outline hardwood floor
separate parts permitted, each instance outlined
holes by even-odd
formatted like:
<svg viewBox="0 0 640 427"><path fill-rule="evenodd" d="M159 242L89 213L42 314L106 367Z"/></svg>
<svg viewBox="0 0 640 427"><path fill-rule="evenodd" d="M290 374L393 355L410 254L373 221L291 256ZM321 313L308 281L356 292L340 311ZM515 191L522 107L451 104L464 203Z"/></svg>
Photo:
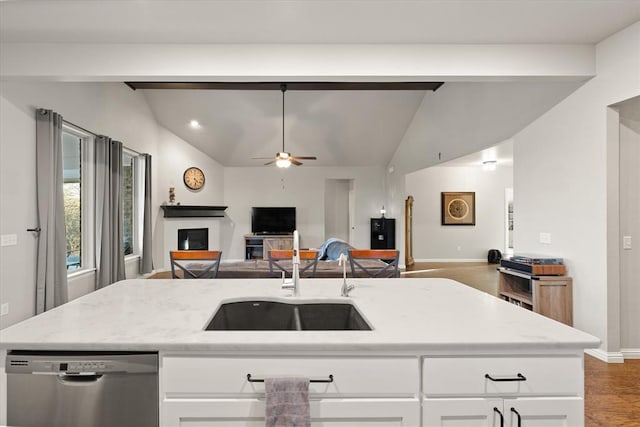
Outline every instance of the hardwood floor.
<svg viewBox="0 0 640 427"><path fill-rule="evenodd" d="M622 364L612 364L604 362L585 354L585 427L623 427L640 426L640 360L627 360Z"/></svg>
<svg viewBox="0 0 640 427"><path fill-rule="evenodd" d="M585 354L585 427L640 427L640 360L627 360L622 364L610 364ZM483 262L467 263L449 263L417 263L405 272L403 272L402 277L441 277L453 279L495 296L497 295L497 282L498 278L497 265Z"/></svg>
<svg viewBox="0 0 640 427"><path fill-rule="evenodd" d="M498 272L497 269L498 265L485 262L440 262L436 263L432 262L421 262L415 264L400 275L407 278L434 277L443 277L455 280L488 293L497 297Z"/></svg>

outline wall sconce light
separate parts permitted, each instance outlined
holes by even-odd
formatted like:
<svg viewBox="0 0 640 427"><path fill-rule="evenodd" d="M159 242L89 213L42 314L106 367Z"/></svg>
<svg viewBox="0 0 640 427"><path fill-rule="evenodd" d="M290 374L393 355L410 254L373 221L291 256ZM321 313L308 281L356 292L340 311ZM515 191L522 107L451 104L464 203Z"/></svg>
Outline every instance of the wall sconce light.
<svg viewBox="0 0 640 427"><path fill-rule="evenodd" d="M488 160L482 162L483 168L483 170L490 171L494 171L496 170L497 162L496 160Z"/></svg>

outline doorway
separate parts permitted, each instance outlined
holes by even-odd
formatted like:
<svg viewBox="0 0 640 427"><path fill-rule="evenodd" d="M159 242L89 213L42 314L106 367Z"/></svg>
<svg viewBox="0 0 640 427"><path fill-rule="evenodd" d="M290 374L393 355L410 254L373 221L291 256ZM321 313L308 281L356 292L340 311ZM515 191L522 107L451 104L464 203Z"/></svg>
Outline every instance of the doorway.
<svg viewBox="0 0 640 427"><path fill-rule="evenodd" d="M353 179L325 179L324 222L325 240L329 238L337 238L345 241L351 244L353 210L355 204L353 200Z"/></svg>

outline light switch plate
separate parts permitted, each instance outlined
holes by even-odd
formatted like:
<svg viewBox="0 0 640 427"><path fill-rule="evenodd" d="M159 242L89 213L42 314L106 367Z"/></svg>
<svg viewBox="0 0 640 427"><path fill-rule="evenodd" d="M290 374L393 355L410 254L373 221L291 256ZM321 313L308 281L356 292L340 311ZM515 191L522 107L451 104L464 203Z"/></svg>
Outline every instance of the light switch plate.
<svg viewBox="0 0 640 427"><path fill-rule="evenodd" d="M632 249L632 236L623 236L623 249L628 250Z"/></svg>
<svg viewBox="0 0 640 427"><path fill-rule="evenodd" d="M8 314L9 312L9 303L3 303L0 307L0 316L4 316Z"/></svg>
<svg viewBox="0 0 640 427"><path fill-rule="evenodd" d="M551 244L551 234L549 233L545 233L541 232L539 235L539 242L543 244Z"/></svg>
<svg viewBox="0 0 640 427"><path fill-rule="evenodd" d="M0 242L0 246L10 246L17 245L17 235L15 234L3 234L5 235L1 235Z"/></svg>

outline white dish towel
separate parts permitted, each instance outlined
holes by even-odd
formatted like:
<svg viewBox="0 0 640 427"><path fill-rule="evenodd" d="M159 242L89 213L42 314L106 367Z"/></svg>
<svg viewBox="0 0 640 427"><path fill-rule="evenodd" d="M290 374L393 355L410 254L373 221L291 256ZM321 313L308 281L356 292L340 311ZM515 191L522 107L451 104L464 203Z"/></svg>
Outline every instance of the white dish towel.
<svg viewBox="0 0 640 427"><path fill-rule="evenodd" d="M310 427L309 382L309 378L285 377L283 378L265 378L266 408L266 427Z"/></svg>

